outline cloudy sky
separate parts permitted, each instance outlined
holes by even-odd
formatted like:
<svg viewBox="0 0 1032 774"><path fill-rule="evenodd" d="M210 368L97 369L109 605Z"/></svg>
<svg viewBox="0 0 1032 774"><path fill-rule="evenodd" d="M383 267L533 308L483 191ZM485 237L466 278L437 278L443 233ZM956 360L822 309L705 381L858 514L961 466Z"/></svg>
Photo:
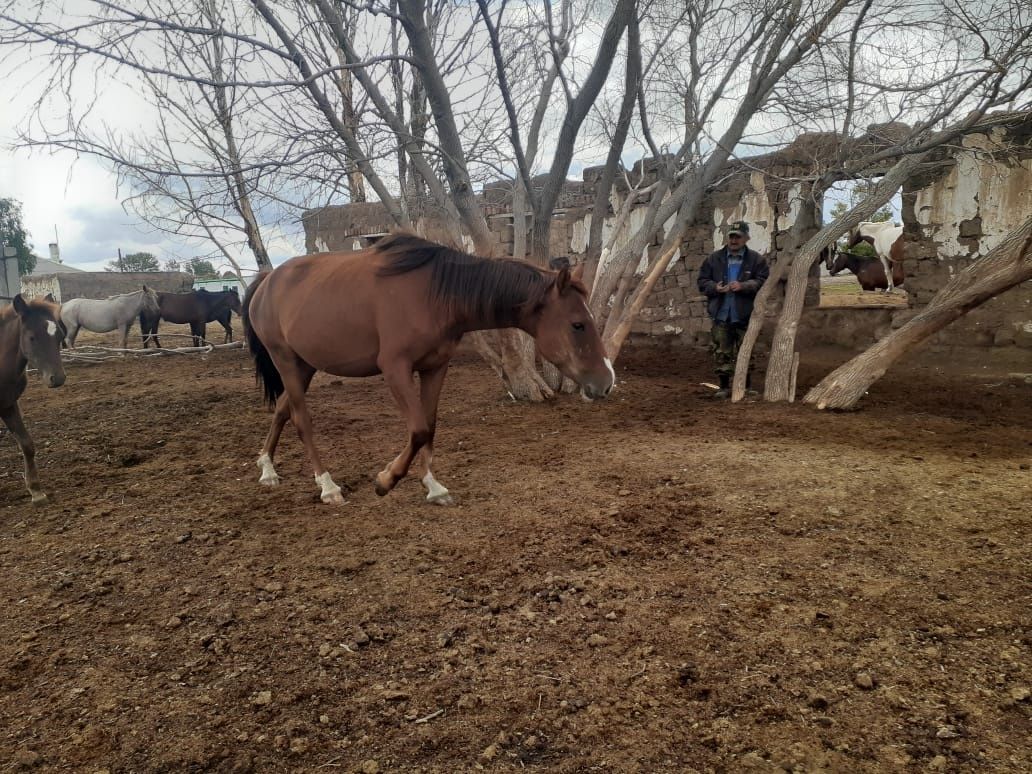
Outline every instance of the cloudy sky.
<svg viewBox="0 0 1032 774"><path fill-rule="evenodd" d="M61 151L30 150L16 147L18 129L24 127L40 85L36 81L43 68L27 61L14 61L8 56L0 60L0 105L3 111L0 121L0 197L11 197L22 202L23 220L37 256L49 258L48 245L57 239L63 262L87 270L100 270L122 250L123 254L144 251L156 255L160 261L210 255L211 244L193 243L156 231L121 206L126 192L119 190L115 174L92 157ZM118 87L106 89L101 96L105 123L132 131L146 126L148 106ZM268 234L269 249L276 263L304 251L303 232L299 223L290 223ZM254 266L253 257L243 250L236 255L247 266ZM55 110L50 119L62 116Z"/></svg>
<svg viewBox="0 0 1032 774"><path fill-rule="evenodd" d="M114 174L89 157L76 158L71 152L61 151L51 155L37 150L32 152L10 148L15 139L5 121L0 133L0 196L14 198L22 203L24 223L37 255L49 258L48 245L57 238L63 262L85 270L101 270L108 261L116 257L119 249L125 254L142 251L153 253L162 261L172 258L181 259L208 254L211 245L192 244L153 230L135 215L124 211ZM276 262L304 251L303 233L298 225L278 235L271 245ZM0 104L12 105L13 95L6 93L4 80L0 78Z"/></svg>

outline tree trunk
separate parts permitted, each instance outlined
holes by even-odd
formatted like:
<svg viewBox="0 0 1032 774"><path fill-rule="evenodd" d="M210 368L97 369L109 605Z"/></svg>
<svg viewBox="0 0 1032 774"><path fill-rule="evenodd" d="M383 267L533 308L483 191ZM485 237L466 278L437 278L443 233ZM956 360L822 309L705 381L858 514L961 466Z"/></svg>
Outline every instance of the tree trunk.
<svg viewBox="0 0 1032 774"><path fill-rule="evenodd" d="M522 176L517 176L513 183L512 212L513 242L512 258L520 260L525 260L527 256L528 234L530 222L527 207L528 194Z"/></svg>
<svg viewBox="0 0 1032 774"><path fill-rule="evenodd" d="M629 131L640 86L642 64L637 16L632 15L628 27L628 51L624 85L624 93L603 171L596 184L586 255L599 257L589 261L584 274L585 284L590 293L602 251L602 233L606 215L609 209L613 184L618 169L621 165L621 157Z"/></svg>
<svg viewBox="0 0 1032 774"><path fill-rule="evenodd" d="M541 193L532 192L534 223L531 250L535 260L542 265L547 263L549 250L551 218L571 164L579 131L607 80L608 74L623 32L636 12L635 2L631 0L618 0L595 49L594 61L583 82L581 90L569 104L558 135L552 164Z"/></svg>
<svg viewBox="0 0 1032 774"><path fill-rule="evenodd" d="M903 326L827 376L805 396L804 401L821 409L852 409L871 385L881 377L894 362L929 337L982 303L1019 284L1032 278L1032 218L1028 218L1020 228L1012 232L993 250L964 269L933 298L929 305Z"/></svg>
<svg viewBox="0 0 1032 774"><path fill-rule="evenodd" d="M766 310L772 295L775 299L781 288L781 282L792 261L792 256L807 242L812 231L820 229L817 203L813 201L812 191L799 202L799 211L795 221L790 228L788 242L782 255L775 249L767 259L772 263L769 278L754 299L754 311L740 347L732 387L731 400L736 403L744 398L752 352L763 325ZM777 235L776 212L774 235L775 241Z"/></svg>
<svg viewBox="0 0 1032 774"><path fill-rule="evenodd" d="M868 218L895 193L921 162L926 154L922 153L903 158L885 174L869 197L820 231L803 246L793 260L789 269L784 304L775 332L764 387L764 399L768 401L785 401L795 397L790 395L796 336L802 314L809 271L823 249L831 246L839 236ZM736 365L736 372L748 364L751 353L751 345L747 351L743 342ZM750 327L762 325L763 308L755 303Z"/></svg>
<svg viewBox="0 0 1032 774"><path fill-rule="evenodd" d="M664 274L680 247L679 238L663 253L640 283L634 294L631 303L621 316L619 321L612 333L604 342L607 354L610 359L615 361L631 329L633 322L639 315L644 304L658 280Z"/></svg>

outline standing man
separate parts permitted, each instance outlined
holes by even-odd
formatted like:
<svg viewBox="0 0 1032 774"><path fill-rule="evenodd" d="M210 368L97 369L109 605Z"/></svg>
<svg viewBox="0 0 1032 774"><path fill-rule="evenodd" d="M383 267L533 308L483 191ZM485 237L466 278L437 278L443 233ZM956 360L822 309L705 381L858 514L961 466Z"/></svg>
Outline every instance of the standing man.
<svg viewBox="0 0 1032 774"><path fill-rule="evenodd" d="M769 276L769 269L764 259L755 251L747 248L749 225L744 220L730 223L725 246L712 254L705 260L699 272L698 289L709 298L708 312L713 322L711 332L713 353L720 387L713 397L720 399L729 398L731 379L734 373L738 352L752 312L754 297Z"/></svg>

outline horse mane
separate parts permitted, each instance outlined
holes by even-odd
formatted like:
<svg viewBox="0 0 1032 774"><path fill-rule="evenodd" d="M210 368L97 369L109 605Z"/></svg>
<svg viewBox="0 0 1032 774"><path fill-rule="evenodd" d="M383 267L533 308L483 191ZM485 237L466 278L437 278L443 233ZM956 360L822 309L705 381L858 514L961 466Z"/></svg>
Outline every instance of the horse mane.
<svg viewBox="0 0 1032 774"><path fill-rule="evenodd" d="M141 288L140 290L130 291L125 293L115 294L107 297L103 300L113 300L126 297L127 296L145 293ZM88 300L94 300L92 299L85 299Z"/></svg>
<svg viewBox="0 0 1032 774"><path fill-rule="evenodd" d="M453 315L487 321L505 327L516 323L522 309L542 304L555 282L555 276L527 262L511 259L489 259L462 252L404 232L386 236L372 246L372 251L384 260L376 275L386 277L406 274L428 265L432 271L429 292L431 302L441 304Z"/></svg>

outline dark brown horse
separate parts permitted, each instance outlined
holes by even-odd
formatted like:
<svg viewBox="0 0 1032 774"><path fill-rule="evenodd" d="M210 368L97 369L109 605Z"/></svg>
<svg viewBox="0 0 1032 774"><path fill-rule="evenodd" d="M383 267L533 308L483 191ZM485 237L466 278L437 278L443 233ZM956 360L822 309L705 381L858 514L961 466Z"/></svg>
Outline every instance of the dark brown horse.
<svg viewBox="0 0 1032 774"><path fill-rule="evenodd" d="M181 293L158 292L158 310L156 314L146 309L140 313L140 323L144 349L148 348L151 339L160 349L160 342L157 335L160 319L172 323L190 325L194 346L200 346L204 343L207 322L219 322L225 330L224 342L229 342L233 340L231 321L232 312L241 313L241 303L237 290L233 288L227 291L210 292L203 289Z"/></svg>
<svg viewBox="0 0 1032 774"><path fill-rule="evenodd" d="M30 364L40 372L44 382L49 388L59 387L66 381L60 353L61 345L65 337L65 330L60 321L60 307L49 294L43 299L26 300L19 294L14 297L12 305L0 309L0 416L17 441L24 459L24 476L33 504L41 505L46 503L47 497L40 487L36 465L34 443L26 428L17 402L27 386L26 367Z"/></svg>
<svg viewBox="0 0 1032 774"><path fill-rule="evenodd" d="M450 504L449 491L434 478L431 468L438 402L449 361L464 332L517 326L536 338L540 353L580 386L588 399L607 396L616 379L586 304L586 290L571 270L549 271L515 260L490 260L473 256L406 234L389 235L361 252L320 254L294 258L269 273L259 275L246 294L243 317L245 332L267 400L276 406L271 427L257 463L263 485L279 484L272 460L285 422L292 419L310 460L323 502L343 503L340 490L325 469L315 445L305 394L317 370L340 376L363 377L382 373L408 423L408 441L404 450L375 477L375 492L385 496L405 474L422 449L428 502ZM419 372L419 387L412 376Z"/></svg>
<svg viewBox="0 0 1032 774"><path fill-rule="evenodd" d="M867 257L844 251L841 251L834 255L833 261L830 253L826 260L826 267L833 277L843 270L847 269L855 275L862 289L866 291L881 290L888 290L888 284L884 267L880 259L876 257Z"/></svg>

